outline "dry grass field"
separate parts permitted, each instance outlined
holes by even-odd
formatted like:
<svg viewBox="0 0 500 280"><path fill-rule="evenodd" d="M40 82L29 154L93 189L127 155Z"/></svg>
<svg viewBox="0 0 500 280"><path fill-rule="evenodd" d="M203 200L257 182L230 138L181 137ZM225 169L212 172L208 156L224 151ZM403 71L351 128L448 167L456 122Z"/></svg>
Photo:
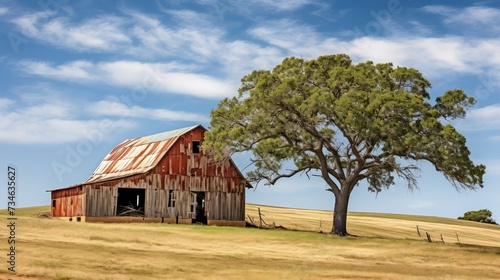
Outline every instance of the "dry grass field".
<svg viewBox="0 0 500 280"><path fill-rule="evenodd" d="M247 205L247 214L257 219L257 208L260 207L266 222L297 230L270 230L250 228L214 227L195 225L70 223L55 219L38 218L35 213L48 211L48 207L33 207L18 210L16 279L263 279L498 279L500 272L500 226L490 225L444 218L389 214L350 213L348 223L348 230L359 237L342 238L319 233L329 231L331 224L331 212L251 205ZM7 272L6 256L8 243L2 242L0 255L5 259L0 262L0 280L15 276ZM433 239L440 239L442 233L445 243L429 243L417 235L416 224L422 233L429 232ZM0 223L4 229L0 231L0 239L5 241L7 237L6 211L0 211ZM455 244L457 232L462 245Z"/></svg>

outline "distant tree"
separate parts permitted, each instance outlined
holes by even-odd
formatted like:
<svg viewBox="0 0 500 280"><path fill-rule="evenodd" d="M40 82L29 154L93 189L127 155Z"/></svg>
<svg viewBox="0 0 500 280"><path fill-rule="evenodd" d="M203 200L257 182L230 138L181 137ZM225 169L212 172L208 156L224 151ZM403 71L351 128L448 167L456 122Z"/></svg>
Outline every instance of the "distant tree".
<svg viewBox="0 0 500 280"><path fill-rule="evenodd" d="M490 210L486 209L481 209L481 210L465 212L463 216L457 218L459 219L480 222L484 223L497 224L496 221L491 218L492 217L492 213Z"/></svg>
<svg viewBox="0 0 500 280"><path fill-rule="evenodd" d="M430 162L456 188L474 189L483 186L484 165L476 165L470 160L465 138L447 120L465 117L466 110L476 102L459 89L447 91L432 104L428 102L430 96L426 89L432 85L416 69L401 67L394 68L392 63L375 64L371 61L354 64L346 54L322 56L308 61L296 57L287 58L271 71L257 70L244 77L237 97L223 99L211 113L211 130L205 134L204 149L221 160L235 153L250 151L255 169L247 174L249 181L258 184L261 180L272 185L281 179L303 173L321 177L335 197L332 234L347 236L346 224L349 198L354 187L361 181L367 179L369 191L378 192L393 185L395 175L405 179L409 188L416 188L416 162L423 161Z"/></svg>

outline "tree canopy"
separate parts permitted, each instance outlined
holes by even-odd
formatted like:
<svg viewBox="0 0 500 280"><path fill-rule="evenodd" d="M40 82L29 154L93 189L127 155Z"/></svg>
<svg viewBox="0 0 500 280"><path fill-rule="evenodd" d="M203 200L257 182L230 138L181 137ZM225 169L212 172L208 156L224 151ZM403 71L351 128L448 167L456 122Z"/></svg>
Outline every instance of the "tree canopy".
<svg viewBox="0 0 500 280"><path fill-rule="evenodd" d="M370 191L377 192L394 184L395 175L405 179L409 188L417 187L415 172L419 170L416 161L428 161L456 188L474 189L483 186L484 165L475 165L469 157L470 152L466 145L466 139L447 121L465 117L467 109L476 101L459 89L446 91L431 104L428 89L431 85L417 69L402 67L394 67L392 63L375 64L370 61L354 64L346 54L323 56L310 60L293 57L287 58L272 70L256 70L242 78L238 96L223 99L211 113L211 130L205 134L204 150L214 154L218 160L239 152L251 151L254 169L247 174L249 180L257 184L262 181L272 185L279 180L301 173L320 176L328 185L327 190L335 194L334 223L332 234L347 235L346 224L347 207L351 191L362 180L367 180Z"/></svg>
<svg viewBox="0 0 500 280"><path fill-rule="evenodd" d="M465 212L463 216L457 218L459 219L480 222L485 223L496 224L495 220L492 219L492 213L490 210L486 209L481 209L481 210Z"/></svg>

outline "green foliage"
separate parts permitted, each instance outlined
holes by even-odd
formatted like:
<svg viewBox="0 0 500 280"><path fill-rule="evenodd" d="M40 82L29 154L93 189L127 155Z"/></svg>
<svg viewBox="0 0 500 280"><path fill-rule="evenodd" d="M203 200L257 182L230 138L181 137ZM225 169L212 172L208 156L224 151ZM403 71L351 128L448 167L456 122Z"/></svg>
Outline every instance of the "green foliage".
<svg viewBox="0 0 500 280"><path fill-rule="evenodd" d="M277 179L292 173L283 174L281 169L285 161L294 162L297 171L321 170L325 180L341 183L349 178L355 181L367 178L370 184L370 189L377 192L393 183L394 177L389 175L394 173L408 180L408 187L415 187L413 172L417 168L413 165L403 166L397 159L431 162L455 187L474 188L483 184L482 177L486 168L482 165L474 165L470 158L465 138L443 119L464 117L466 110L476 102L461 90L451 90L436 99L434 106L427 101L430 96L426 90L431 85L416 69L401 67L394 68L391 63L375 64L368 62L353 64L348 56L342 54L324 56L308 61L296 57L287 58L271 71L257 70L243 78L238 97L223 99L211 113L211 131L206 134L205 149L214 153L220 159L237 152L252 151L256 170L248 177L257 182L265 179L272 184Z"/></svg>
<svg viewBox="0 0 500 280"><path fill-rule="evenodd" d="M459 219L479 222L493 224L498 224L490 217L492 217L492 213L490 210L486 209L481 209L481 210L465 212L463 216L457 218Z"/></svg>
<svg viewBox="0 0 500 280"><path fill-rule="evenodd" d="M393 185L396 176L406 179L409 188L416 187L416 161L428 161L456 188L474 189L483 186L484 165L476 165L470 160L465 138L446 119L463 118L468 108L476 101L458 89L448 91L431 103L427 90L431 85L418 70L404 67L395 67L390 63L375 64L370 61L354 64L346 54L322 56L308 61L293 57L287 58L271 71L257 70L242 78L238 97L223 99L211 113L211 130L205 134L204 150L223 160L234 153L250 151L255 169L247 174L249 180L257 184L261 181L271 184L282 178L290 177L300 173L317 172L325 181L337 199L348 196L359 181L367 179L370 191L378 192Z"/></svg>

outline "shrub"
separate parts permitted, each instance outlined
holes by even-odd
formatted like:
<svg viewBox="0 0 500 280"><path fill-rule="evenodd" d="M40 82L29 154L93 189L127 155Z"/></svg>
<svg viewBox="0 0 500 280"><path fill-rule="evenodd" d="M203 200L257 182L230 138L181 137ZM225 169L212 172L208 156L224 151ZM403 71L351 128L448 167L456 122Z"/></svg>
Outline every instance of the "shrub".
<svg viewBox="0 0 500 280"><path fill-rule="evenodd" d="M498 224L490 217L492 216L492 212L490 210L486 209L481 209L481 210L465 212L463 216L457 218L463 220L467 220L485 223L496 224Z"/></svg>

